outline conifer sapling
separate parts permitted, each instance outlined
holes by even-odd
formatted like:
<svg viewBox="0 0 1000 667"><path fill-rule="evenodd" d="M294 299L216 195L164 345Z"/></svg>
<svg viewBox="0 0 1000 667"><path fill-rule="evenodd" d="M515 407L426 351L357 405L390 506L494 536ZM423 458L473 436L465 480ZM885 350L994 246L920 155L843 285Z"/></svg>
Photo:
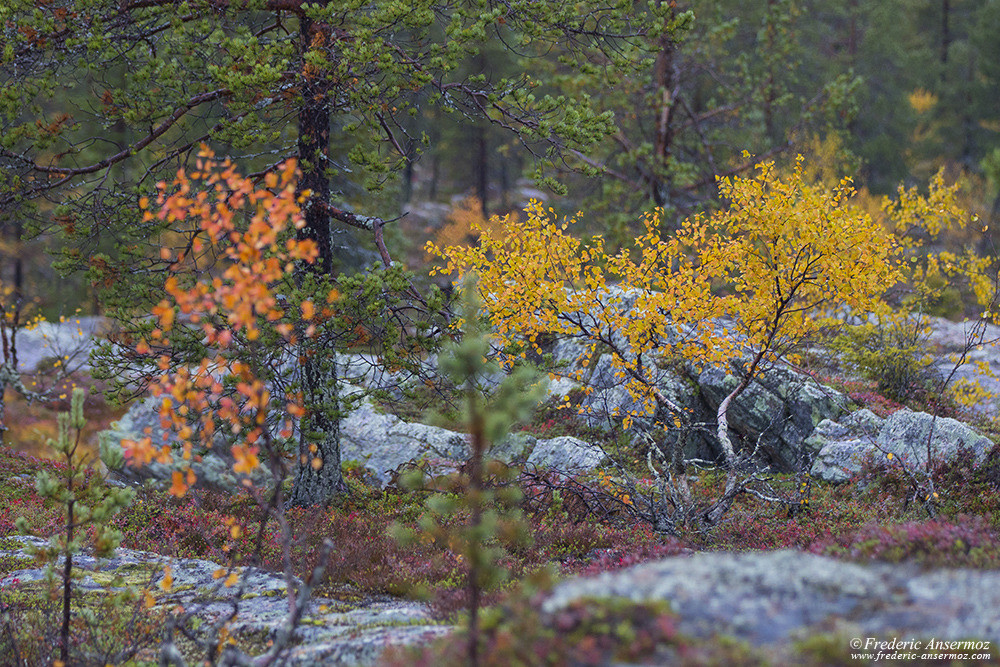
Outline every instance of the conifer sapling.
<svg viewBox="0 0 1000 667"><path fill-rule="evenodd" d="M513 425L528 418L544 395L544 386L533 369L523 366L515 368L492 389L489 382L504 373L491 352L490 337L480 318L480 306L474 279L467 277L461 290L462 300L461 309L462 339L444 344L439 356L441 373L457 387L461 395L462 413L460 418L469 435L470 457L457 485L458 493L433 495L426 503L428 511L421 518L419 524L422 533L457 552L465 564L469 614L467 658L470 665L478 665L479 615L482 593L502 584L508 572L498 564L503 552L501 545L525 544L530 538L527 524L518 506L522 495L519 489L511 484L489 489L487 477L507 482L512 469L487 458L492 445L505 437ZM394 532L401 541L413 539L414 534L394 525ZM459 514L468 515L466 525L450 525L449 518ZM406 479L405 483L415 486L422 482L422 472L417 479Z"/></svg>
<svg viewBox="0 0 1000 667"><path fill-rule="evenodd" d="M66 523L62 532L53 536L46 545L31 548L31 552L42 563L48 564L48 581L54 592L56 585L56 568L59 558L63 559L62 577L63 603L60 637L60 659L65 664L69 659L73 567L73 556L88 546L97 558L111 557L121 541L122 534L110 526L110 519L114 513L130 504L135 495L132 488L112 488L87 482L88 466L80 449L82 433L86 425L83 409L85 394L83 389L77 388L72 391L70 412L59 413L57 438L48 440L48 445L59 454L66 464L64 476L54 477L44 470L36 473L36 489L42 497L53 501L66 508ZM16 526L23 533L27 533L27 520L19 516ZM87 527L93 527L92 537L88 535Z"/></svg>

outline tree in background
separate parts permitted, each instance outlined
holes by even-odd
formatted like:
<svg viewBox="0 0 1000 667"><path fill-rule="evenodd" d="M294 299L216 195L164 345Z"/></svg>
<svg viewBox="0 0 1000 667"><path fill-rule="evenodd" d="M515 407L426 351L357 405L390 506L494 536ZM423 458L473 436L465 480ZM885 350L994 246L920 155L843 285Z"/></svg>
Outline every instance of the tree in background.
<svg viewBox="0 0 1000 667"><path fill-rule="evenodd" d="M575 205L601 217L604 228L625 239L625 229L637 219L636 212L657 205L677 220L692 212L718 206L715 176L747 173L754 163L741 158L742 150L790 163L794 153L810 154L813 146L838 144L842 163L850 164L859 184L889 195L901 181L925 183L940 167L953 163L976 173L980 160L996 145L998 84L994 35L1000 19L994 3L982 1L927 3L912 0L829 2L809 0L775 0L759 3L709 2L662 2L676 30L649 40L640 68L610 83L608 94L594 93L596 106L615 111L615 131L596 149L575 159L602 170L600 179L579 181L567 175ZM558 73L554 80L573 95L589 90L550 59L534 65Z"/></svg>
<svg viewBox="0 0 1000 667"><path fill-rule="evenodd" d="M872 2L861 0L834 7L820 2L807 13L811 16L829 17L826 31L816 35L827 69L853 71L862 83L856 90L857 111L848 126L849 148L862 159L864 182L878 193L891 193L899 182L914 179L926 181L941 167L952 161L971 171L997 142L997 112L995 103L1000 85L996 70L996 41L993 37L1000 22L996 3L988 0L970 0L929 3L907 0ZM934 101L928 108L910 103L914 93ZM914 135L914 128L922 123L933 132Z"/></svg>
<svg viewBox="0 0 1000 667"><path fill-rule="evenodd" d="M817 19L803 12L799 1L779 0L763 3L702 2L657 2L672 30L650 37L639 68L613 82L614 94L595 95L595 103L615 113L615 131L590 155L576 155L577 159L602 171L600 180L573 183L578 206L601 218L617 240L630 236L639 211L662 206L671 224L692 212L714 206L718 198L716 176L746 173L755 163L742 157L744 149L764 158L805 149L812 137L842 130L849 118L854 77L825 69L818 72L802 27ZM585 85L565 71L559 80L570 90L581 91Z"/></svg>

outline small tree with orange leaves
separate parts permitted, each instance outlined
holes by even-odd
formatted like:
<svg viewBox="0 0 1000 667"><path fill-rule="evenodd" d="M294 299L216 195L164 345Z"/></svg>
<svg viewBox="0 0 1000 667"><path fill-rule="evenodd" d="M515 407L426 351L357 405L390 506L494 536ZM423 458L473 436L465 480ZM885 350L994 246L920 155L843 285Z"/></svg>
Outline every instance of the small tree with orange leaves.
<svg viewBox="0 0 1000 667"><path fill-rule="evenodd" d="M161 372L150 384L150 393L160 398L161 424L177 433L181 446L160 445L149 438L123 442L126 457L133 466L155 461L175 465L170 493L183 497L198 480L191 465L201 450L225 445L233 458L233 469L263 507L263 520L276 519L287 548L292 538L284 514L287 499L283 484L289 473L285 452L299 421L298 468L295 485L320 478L333 490L341 484L339 451L325 451L315 444L327 441L323 435L313 438L317 424L335 423L337 391L335 372L310 384L325 388L327 403L310 402L288 377L297 368L322 368L321 364L302 363L310 355L333 355L329 345L338 293L333 287L319 293L315 280L308 284L309 296L304 296L301 267L316 260L315 242L294 236L303 223L299 207L302 196L296 192L296 164L292 160L266 176L262 189L238 173L229 161L217 162L209 149L203 149L195 173L180 172L171 184L160 183L156 210L145 199L141 203L146 219L190 220L197 229L184 252L173 255L165 248L162 257L172 263L165 281L166 296L155 307L145 335L133 345L135 356L156 362ZM267 653L254 659L254 664L269 664L284 649L321 571L317 570L297 591L289 587L290 620ZM270 493L266 497L251 480L264 459L270 474ZM227 646L229 664L243 664L235 647ZM196 270L199 257L212 256L211 270ZM171 637L166 636L163 655L176 659ZM293 581L290 561L286 558L288 581Z"/></svg>
<svg viewBox="0 0 1000 667"><path fill-rule="evenodd" d="M169 266L164 282L165 298L156 297L126 316L116 342L127 347L106 346L98 365L102 374L127 392L135 381L161 397L161 422L178 434L183 449L175 462L174 489L182 494L197 477L191 463L200 451L224 442L235 460L237 474L247 474L257 467L262 442L290 447L286 439L299 432L294 484L284 502L303 506L327 503L343 489L339 445L339 419L345 399L339 388L337 350L360 346L370 353L363 362L413 375L433 343L442 313L440 291L425 298L415 292L403 267L394 265L349 276L331 275L318 261L316 242L306 235L300 204L309 197L296 182L296 162L285 162L260 177L262 184L238 174L231 162L218 163L205 148L193 174L181 171L171 183L160 183L157 203L141 198L144 224L162 223L163 239L159 261ZM130 445L136 462L173 461L171 448L147 438ZM348 379L365 372L352 366Z"/></svg>
<svg viewBox="0 0 1000 667"><path fill-rule="evenodd" d="M179 172L172 184L159 183L158 212L145 211L146 219L192 220L201 232L191 238L187 255L163 248L164 259L173 261L165 285L166 297L155 306L148 334L133 346L136 356L155 359L161 373L149 387L154 396L161 397L160 420L176 432L181 442L180 462L170 446L152 442L150 438L125 442L126 454L135 465L152 462L177 463L171 492L181 497L196 480L191 464L198 448L211 449L219 438L230 438L235 473L249 476L260 466L259 455L264 448L275 480L273 506L281 505L281 482L285 476L283 450L276 441L292 437L294 418L305 417L300 436L300 463L316 471L324 469L328 455L309 442L310 416L337 407L307 404L300 393L288 391L285 396L272 395L279 386L295 387L287 381L289 363L276 352L296 347L302 356L315 353L309 342L320 334L338 295L333 291L306 299L296 295L295 266L312 262L317 255L313 241L293 238L292 232L302 226L294 160L287 162L279 172L267 174L265 188L257 188L228 162L217 163L206 148L194 174ZM200 256L214 256L212 272L190 271ZM327 472L339 484L339 454ZM276 426L272 413L281 414L282 422ZM273 370L284 361L284 373ZM207 187L198 190L199 180Z"/></svg>
<svg viewBox="0 0 1000 667"><path fill-rule="evenodd" d="M719 179L719 189L730 206L714 215L689 218L670 236L661 228L661 213L647 214L633 246L612 254L599 236L584 242L567 233L572 220L557 221L552 211L532 203L525 223L505 226L499 234L484 233L477 247L428 248L447 261L445 271L477 272L483 301L502 340L519 348L537 346L541 334L569 335L588 344L576 368L586 367L599 349L610 352L615 374L640 406L620 416L626 429L638 421L654 435L646 458L658 482L656 493L640 494L633 484L633 499L646 495L648 519L660 530L673 533L684 526L717 524L737 496L759 479L750 470L748 453L738 451L729 434L727 412L730 405L768 365L773 364L822 327L824 310L845 305L862 312L879 308L879 297L898 277L893 239L849 203L853 192L847 178L831 189L805 183L801 158L788 178L777 177L773 163L759 164L754 176ZM697 366L718 365L730 367L739 380L718 408L716 430L726 482L718 497L706 506L696 507L687 484L689 462L684 459L682 441L666 434L686 426L687 412L658 386L658 363L677 357Z"/></svg>

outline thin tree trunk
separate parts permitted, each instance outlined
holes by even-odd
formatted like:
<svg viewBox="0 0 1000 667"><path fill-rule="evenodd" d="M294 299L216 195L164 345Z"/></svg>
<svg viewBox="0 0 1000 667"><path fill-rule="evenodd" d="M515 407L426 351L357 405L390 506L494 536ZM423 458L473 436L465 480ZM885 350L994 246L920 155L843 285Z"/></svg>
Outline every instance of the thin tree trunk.
<svg viewBox="0 0 1000 667"><path fill-rule="evenodd" d="M859 38L858 21L858 0L851 0L848 4L849 17L848 38L847 43L848 65L853 68L856 64L856 60L858 49Z"/></svg>
<svg viewBox="0 0 1000 667"><path fill-rule="evenodd" d="M14 307L20 311L24 296L24 265L22 239L23 233L23 223L19 218L14 224L12 243L14 251L13 295Z"/></svg>
<svg viewBox="0 0 1000 667"><path fill-rule="evenodd" d="M737 458L734 447L728 432L728 410L733 400L741 394L751 383L773 337L773 331L767 345L762 347L755 356L744 376L730 394L721 402L717 411L717 436L722 446L726 469L726 485L721 497L705 516L709 524L714 524L718 523L731 506L736 497L738 481ZM774 321L781 317L779 312Z"/></svg>
<svg viewBox="0 0 1000 667"><path fill-rule="evenodd" d="M67 488L70 498L67 504L67 547L65 555L63 578L63 616L60 637L60 659L65 664L69 664L69 642L71 611L72 583L72 555L69 545L73 542L74 530L74 521L73 478L74 468L71 454L75 451L75 446L67 457Z"/></svg>
<svg viewBox="0 0 1000 667"><path fill-rule="evenodd" d="M766 46L768 57L767 76L764 93L764 116L765 132L772 145L777 144L776 129L774 117L774 105L776 97L775 84L775 77L773 55L776 47L775 6L775 0L768 0L767 4L766 27L765 31L766 37Z"/></svg>
<svg viewBox="0 0 1000 667"><path fill-rule="evenodd" d="M476 143L476 188L478 196L480 200L481 212L484 219L489 219L488 192L489 177L487 132L485 126L481 123L476 126L475 131L476 135L475 139Z"/></svg>
<svg viewBox="0 0 1000 667"><path fill-rule="evenodd" d="M658 88L659 101L654 150L654 158L660 167L652 173L650 185L652 198L657 206L663 206L668 203L670 194L670 183L662 180L663 175L667 173L672 152L673 128L672 122L674 106L673 92L675 85L674 69L675 65L674 61L676 45L669 33L664 33L659 39L659 52L654 63L653 82ZM670 19L674 19L675 9L671 5Z"/></svg>
<svg viewBox="0 0 1000 667"><path fill-rule="evenodd" d="M402 203L405 209L407 204L411 202L413 195L414 165L412 157L408 155L406 161L403 172L402 193Z"/></svg>
<svg viewBox="0 0 1000 667"><path fill-rule="evenodd" d="M942 65L946 65L948 61L949 53L951 42L950 19L950 0L942 0L941 27L941 37L939 58ZM942 79L947 78L947 73L942 70Z"/></svg>
<svg viewBox="0 0 1000 667"><path fill-rule="evenodd" d="M471 506L470 527L472 531L476 531L482 522L483 465L486 448L485 427L482 414L475 404L474 392L469 390L468 402L470 414L475 416L470 430L472 450L469 462L469 484L467 492L472 501ZM469 595L469 623L467 645L468 666L479 667L479 615L481 602L480 569L478 558L470 557L469 564L467 588ZM470 551L486 548L482 545L471 547Z"/></svg>
<svg viewBox="0 0 1000 667"><path fill-rule="evenodd" d="M507 158L499 160L499 174L500 206L502 211L506 211L510 209L510 192L511 188L510 179L510 172L507 165Z"/></svg>
<svg viewBox="0 0 1000 667"><path fill-rule="evenodd" d="M476 148L476 166L475 164L477 194L480 200L481 212L484 219L489 219L488 191L489 181L489 160L487 131L488 125L486 121L481 120L475 124L473 131ZM489 73L487 72L488 64L484 55L481 50L476 58L478 72L488 77Z"/></svg>

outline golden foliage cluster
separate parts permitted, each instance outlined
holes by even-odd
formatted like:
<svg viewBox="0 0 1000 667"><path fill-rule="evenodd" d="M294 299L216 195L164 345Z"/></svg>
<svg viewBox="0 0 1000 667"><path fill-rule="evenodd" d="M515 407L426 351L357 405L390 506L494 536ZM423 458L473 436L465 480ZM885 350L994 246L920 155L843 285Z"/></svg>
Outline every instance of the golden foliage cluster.
<svg viewBox="0 0 1000 667"><path fill-rule="evenodd" d="M440 227L434 235L436 245L443 246L463 245L475 243L482 233L497 234L505 224L517 224L519 216L515 213L511 213L506 217L494 216L487 218L483 216L481 199L470 195L455 203L446 218L445 224Z"/></svg>
<svg viewBox="0 0 1000 667"><path fill-rule="evenodd" d="M848 178L829 188L806 181L801 157L790 174L781 177L771 162L760 163L752 176L719 179L719 189L729 207L716 213L688 218L675 230L665 229L661 210L646 214L641 221L643 231L630 247L609 253L601 235L583 241L569 233L576 218L561 219L535 201L527 209L525 222L502 221L499 232L484 231L477 246L428 244L428 251L444 260L443 273L477 272L482 298L496 331L504 343L535 345L543 333L581 337L590 347L580 365L585 367L599 346L613 346L612 362L618 377L649 414L658 401L648 364L660 358L679 356L699 364L720 364L751 351L767 361L818 330L832 310L844 307L863 312L879 310L884 290L901 279L899 247L894 236L852 205L853 188Z"/></svg>

